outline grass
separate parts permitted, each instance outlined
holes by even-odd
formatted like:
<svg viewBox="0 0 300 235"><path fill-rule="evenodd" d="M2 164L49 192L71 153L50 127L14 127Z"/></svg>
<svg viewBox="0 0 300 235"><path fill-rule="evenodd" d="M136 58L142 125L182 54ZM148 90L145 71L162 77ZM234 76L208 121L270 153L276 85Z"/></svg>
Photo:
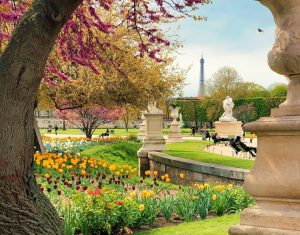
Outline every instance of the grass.
<svg viewBox="0 0 300 235"><path fill-rule="evenodd" d="M126 130L127 129L112 129L116 132L115 133L114 135L119 136L126 136L132 134L138 134L139 129L129 129L127 133ZM58 132L58 134L75 135L84 135L84 133L79 130L81 129L69 129L65 130L59 129ZM99 135L106 132L106 129L96 129L94 133L94 135ZM47 134L47 129L40 129L41 134ZM54 130L51 130L53 131L49 134L54 134ZM111 130L110 128L109 130Z"/></svg>
<svg viewBox="0 0 300 235"><path fill-rule="evenodd" d="M236 214L226 215L225 216L193 222L188 223L184 223L174 226L164 227L136 233L134 234L141 235L195 235L193 234L202 235L227 235L229 227L239 223L239 213Z"/></svg>
<svg viewBox="0 0 300 235"><path fill-rule="evenodd" d="M126 132L126 129L113 129L115 132L114 136L127 136L133 134L137 135L139 131L139 129L128 129L128 132ZM81 129L69 129L65 130L59 129L58 132L58 134L72 135L84 135L84 133L79 130ZM183 136L191 136L191 128L181 128L181 132ZM96 129L94 133L94 135L99 135L106 132L106 129ZM169 128L164 128L163 131L164 135L167 135L169 132ZM43 134L47 134L47 129L40 129L40 132L43 136ZM210 134L214 133L214 129L208 129L210 133ZM196 132L195 136L199 137L203 136L201 134L197 133ZM250 132L246 132L246 137L249 137ZM51 130L53 131L49 134L54 134L54 130ZM108 130L113 130L111 129L110 129Z"/></svg>
<svg viewBox="0 0 300 235"><path fill-rule="evenodd" d="M127 136L131 134L135 134L137 135L139 131L139 129L129 129L127 133L126 130L127 129L112 129L115 131L114 135L117 136ZM58 132L58 134L72 135L84 135L84 133L79 130L81 129L69 129L65 130L59 129ZM191 134L191 129L189 128L183 128L182 130L181 128L182 135L186 136L190 136ZM96 129L94 133L94 135L99 135L106 132L106 129ZM43 134L47 134L47 129L40 129L40 132L43 136ZM166 136L170 130L168 128L164 128L163 131ZM53 131L49 134L54 134L54 130L51 130ZM200 134L196 134L195 136L201 136ZM111 129L110 129L108 130L113 130Z"/></svg>
<svg viewBox="0 0 300 235"><path fill-rule="evenodd" d="M81 153L82 156L93 157L97 159L102 159L107 161L111 163L114 163L119 165L126 164L136 167L138 166L138 161L137 152L140 147L141 147L141 143L133 142L115 142L113 143L108 143L101 145L97 145L84 150Z"/></svg>
<svg viewBox="0 0 300 235"><path fill-rule="evenodd" d="M208 142L206 141L195 141L189 140L181 143L169 144L167 146L167 151L165 151L167 154L172 156L184 158L202 162L210 163L227 166L246 169L250 169L254 166L254 161L245 159L223 156L222 155L205 152L204 149L206 146Z"/></svg>

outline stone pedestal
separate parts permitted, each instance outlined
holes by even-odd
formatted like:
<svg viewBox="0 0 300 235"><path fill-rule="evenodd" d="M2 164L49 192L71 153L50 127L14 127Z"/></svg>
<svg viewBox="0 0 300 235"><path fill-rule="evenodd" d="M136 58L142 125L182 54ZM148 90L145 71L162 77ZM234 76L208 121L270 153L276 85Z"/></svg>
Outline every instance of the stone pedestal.
<svg viewBox="0 0 300 235"><path fill-rule="evenodd" d="M180 123L176 122L172 123L170 125L170 131L168 135L167 143L171 143L182 142L183 140L182 135L180 129Z"/></svg>
<svg viewBox="0 0 300 235"><path fill-rule="evenodd" d="M143 141L144 137L145 139L146 133L146 119L144 115L145 113L145 111L142 111L141 114L141 118L142 122L139 126L139 132L137 136L140 141Z"/></svg>
<svg viewBox="0 0 300 235"><path fill-rule="evenodd" d="M269 118L261 118L256 122L245 125L244 129L248 131L252 131L256 133L258 138L256 163L254 167L246 177L244 185L246 191L250 193L256 200L256 206L245 210L241 215L241 220L240 224L230 228L229 233L234 234L289 235L300 234L300 153L299 149L300 143L300 42L299 34L300 22L300 2L295 0L261 0L259 1L270 9L275 19L276 26L276 39L272 49L269 53L268 58L269 65L272 70L287 77L289 81L287 97L286 101L279 106L279 108L273 109Z"/></svg>
<svg viewBox="0 0 300 235"><path fill-rule="evenodd" d="M172 143L181 142L183 141L180 129L180 125L181 125L177 120L177 119L179 116L179 108L175 107L171 109L171 116L173 120L172 121L170 125L170 131L168 137L167 143Z"/></svg>
<svg viewBox="0 0 300 235"><path fill-rule="evenodd" d="M139 161L140 175L143 175L145 171L150 169L148 156L148 152L153 151L162 151L166 149L165 146L165 140L163 136L163 122L164 114L162 113L145 113L144 115L146 119L146 135L143 141L143 145L142 147L138 152Z"/></svg>
<svg viewBox="0 0 300 235"><path fill-rule="evenodd" d="M243 132L242 127L242 122L238 121L230 122L220 121L218 121L214 123L215 127L215 132L221 137L235 136L242 136Z"/></svg>
<svg viewBox="0 0 300 235"><path fill-rule="evenodd" d="M241 215L241 220L240 224L229 229L229 234L271 234L287 234L300 234L300 189L299 185L300 179L300 153L299 149L300 139L300 116L284 116L280 117L261 118L257 122L246 124L244 129L253 131L258 135L257 152L257 156L255 165L249 174L245 177L244 189L251 194L256 199L256 206L245 210Z"/></svg>

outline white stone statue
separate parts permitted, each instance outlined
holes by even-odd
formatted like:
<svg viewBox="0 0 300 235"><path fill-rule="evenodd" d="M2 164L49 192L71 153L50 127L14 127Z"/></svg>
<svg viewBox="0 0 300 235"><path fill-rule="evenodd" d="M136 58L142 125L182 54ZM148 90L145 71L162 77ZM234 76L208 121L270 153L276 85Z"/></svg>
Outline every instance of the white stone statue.
<svg viewBox="0 0 300 235"><path fill-rule="evenodd" d="M156 106L156 102L154 101L150 102L149 101L147 109L149 113L154 114L163 114L163 111L157 108Z"/></svg>
<svg viewBox="0 0 300 235"><path fill-rule="evenodd" d="M181 127L183 127L184 123L182 115L182 113L180 113L179 116L180 122L179 120L180 126Z"/></svg>
<svg viewBox="0 0 300 235"><path fill-rule="evenodd" d="M238 120L233 117L233 111L232 111L234 107L234 105L233 101L231 97L227 96L225 100L223 102L224 113L223 114L220 118L219 121L229 122L233 121L233 122Z"/></svg>

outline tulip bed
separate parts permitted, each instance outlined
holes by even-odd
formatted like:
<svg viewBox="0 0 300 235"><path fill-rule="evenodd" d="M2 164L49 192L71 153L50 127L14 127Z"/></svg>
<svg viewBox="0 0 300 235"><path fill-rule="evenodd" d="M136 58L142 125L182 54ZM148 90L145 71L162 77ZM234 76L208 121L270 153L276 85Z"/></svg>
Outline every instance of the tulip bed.
<svg viewBox="0 0 300 235"><path fill-rule="evenodd" d="M109 143L125 141L127 140L127 138L112 136L113 137L99 138L95 138L91 139L85 138L72 137L64 138L57 138L43 137L43 142L48 152L57 153L68 153L75 154L87 148L88 147Z"/></svg>
<svg viewBox="0 0 300 235"><path fill-rule="evenodd" d="M143 226L150 227L158 221L191 221L195 219L204 219L208 216L217 216L240 211L254 202L242 188L231 185L220 185L198 184L187 186L169 184L170 176L156 171L145 171L147 177L142 178L137 176L137 169L129 165L116 165L99 159L66 153L46 153L44 156L37 152L34 157L35 161L35 177L41 189L55 206L60 215L64 220L65 234L129 234ZM184 174L180 173L178 178L183 180Z"/></svg>

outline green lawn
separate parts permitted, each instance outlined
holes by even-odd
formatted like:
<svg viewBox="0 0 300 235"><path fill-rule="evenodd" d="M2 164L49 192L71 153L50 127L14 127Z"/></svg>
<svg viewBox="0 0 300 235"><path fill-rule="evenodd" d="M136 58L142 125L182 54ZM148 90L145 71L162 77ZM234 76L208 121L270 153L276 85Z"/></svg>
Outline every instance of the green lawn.
<svg viewBox="0 0 300 235"><path fill-rule="evenodd" d="M117 136L124 136L132 134L138 134L139 129L129 129L127 133L125 129L114 129L116 137ZM79 135L84 135L84 133L79 130L81 129L69 129L65 130L59 129L58 132L58 134L62 134ZM106 129L96 129L94 133L94 135L98 135L106 132ZM47 134L47 129L40 129L41 134ZM54 130L53 129L51 133L54 134ZM111 130L110 128L109 130Z"/></svg>
<svg viewBox="0 0 300 235"><path fill-rule="evenodd" d="M123 164L127 164L132 166L134 167L138 167L138 161L137 152L140 147L141 147L141 143L133 142L115 142L113 143L108 143L101 145L97 145L86 149L81 152L81 156L93 157L97 159L102 159L107 161L111 163L114 163L119 165Z"/></svg>
<svg viewBox="0 0 300 235"><path fill-rule="evenodd" d="M227 235L229 227L239 223L240 216L238 212L237 214L227 215L211 219L206 219L206 220L187 223L184 223L174 226L159 228L148 231L135 233L135 234L140 235Z"/></svg>
<svg viewBox="0 0 300 235"><path fill-rule="evenodd" d="M138 134L139 130L140 129L129 129L127 133L125 129L114 129L115 133L114 135L119 136L126 136L132 134ZM65 130L59 129L58 132L58 134L62 134L79 135L83 135L84 133L79 130L81 129L69 129ZM186 136L190 136L191 134L191 129L189 128L183 128L185 129L181 129L182 134ZM106 132L106 129L96 129L96 132L95 130L94 135L98 135L102 133ZM40 129L41 134L47 134L47 129ZM169 129L166 128L163 130L164 134L168 134L169 130ZM54 130L53 129L51 133L54 134ZM196 134L196 136L201 136L198 134Z"/></svg>
<svg viewBox="0 0 300 235"><path fill-rule="evenodd" d="M221 165L234 167L246 169L250 169L254 166L254 161L245 159L223 156L222 155L205 152L204 149L209 142L207 141L195 141L189 140L181 143L169 144L167 145L167 149L166 153L169 155L184 158L198 161L203 162L216 164Z"/></svg>

